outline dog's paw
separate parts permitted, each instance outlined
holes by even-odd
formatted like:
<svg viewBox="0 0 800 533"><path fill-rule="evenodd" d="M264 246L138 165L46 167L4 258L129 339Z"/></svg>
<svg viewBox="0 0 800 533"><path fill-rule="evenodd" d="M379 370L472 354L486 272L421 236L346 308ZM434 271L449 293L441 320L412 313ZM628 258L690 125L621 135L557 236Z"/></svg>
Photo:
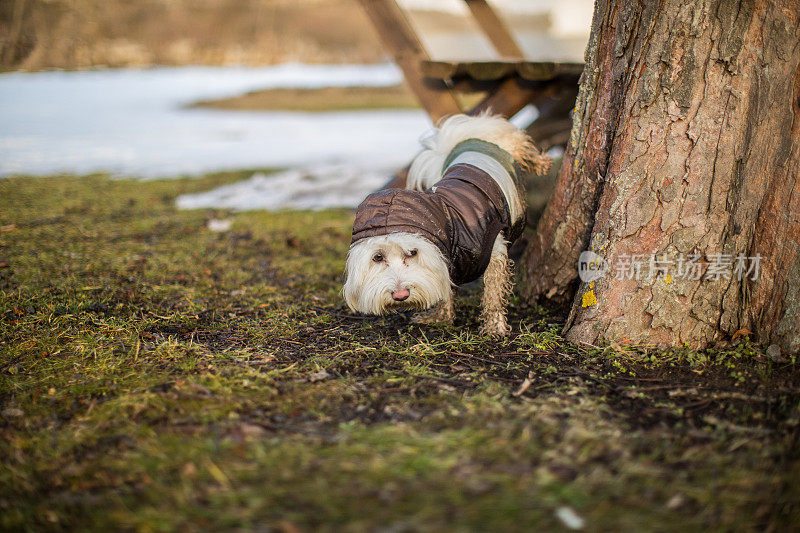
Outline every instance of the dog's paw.
<svg viewBox="0 0 800 533"><path fill-rule="evenodd" d="M485 336L496 337L505 337L510 333L511 327L507 324L504 315L498 315L500 316L487 317L484 321L480 328L480 333Z"/></svg>
<svg viewBox="0 0 800 533"><path fill-rule="evenodd" d="M433 324L435 323L448 325L452 325L454 317L452 303L440 303L432 308L414 314L411 321L418 324Z"/></svg>

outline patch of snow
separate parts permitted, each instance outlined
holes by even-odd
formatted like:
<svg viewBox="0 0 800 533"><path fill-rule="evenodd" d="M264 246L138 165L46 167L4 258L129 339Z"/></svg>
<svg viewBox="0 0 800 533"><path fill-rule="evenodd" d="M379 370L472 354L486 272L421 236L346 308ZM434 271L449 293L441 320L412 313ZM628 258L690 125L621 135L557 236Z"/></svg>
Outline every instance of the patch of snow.
<svg viewBox="0 0 800 533"><path fill-rule="evenodd" d="M569 529L574 530L582 530L585 526L585 520L581 517L571 508L566 506L562 506L557 509L555 513L556 517Z"/></svg>
<svg viewBox="0 0 800 533"><path fill-rule="evenodd" d="M358 205L367 193L376 190L388 180L391 170L380 171L340 164L292 169L267 175L260 173L253 174L252 178L200 193L183 195L176 200L177 207L184 209L211 208L224 208L236 210L252 210L256 209L277 210L292 208L298 209L320 209L338 207L352 207Z"/></svg>
<svg viewBox="0 0 800 533"><path fill-rule="evenodd" d="M231 219L210 219L207 224L208 229L213 232L225 232L229 231L232 226L233 222Z"/></svg>
<svg viewBox="0 0 800 533"><path fill-rule="evenodd" d="M161 177L252 167L274 167L337 162L386 167L407 163L417 149L416 139L430 124L423 111L384 111L325 113L251 112L185 108L186 104L202 99L225 97L263 88L342 86L382 86L398 84L403 77L395 65L311 65L289 64L260 68L230 67L197 67L68 72L11 73L0 75L0 175L109 172L128 176Z"/></svg>

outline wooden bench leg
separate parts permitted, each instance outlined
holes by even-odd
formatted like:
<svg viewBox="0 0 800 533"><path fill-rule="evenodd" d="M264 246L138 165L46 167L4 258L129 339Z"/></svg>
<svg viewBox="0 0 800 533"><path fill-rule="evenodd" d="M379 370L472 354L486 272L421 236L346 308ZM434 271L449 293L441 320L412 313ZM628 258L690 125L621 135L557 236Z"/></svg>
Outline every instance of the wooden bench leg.
<svg viewBox="0 0 800 533"><path fill-rule="evenodd" d="M502 57L512 59L521 59L525 57L523 52L504 23L489 4L484 0L464 0L473 16L495 49Z"/></svg>
<svg viewBox="0 0 800 533"><path fill-rule="evenodd" d="M369 17L386 47L392 55L396 63L402 70L406 81L431 119L435 123L445 116L461 113L462 110L453 94L443 80L432 80L424 78L421 69L421 61L430 59L415 31L395 0L360 0L362 7Z"/></svg>

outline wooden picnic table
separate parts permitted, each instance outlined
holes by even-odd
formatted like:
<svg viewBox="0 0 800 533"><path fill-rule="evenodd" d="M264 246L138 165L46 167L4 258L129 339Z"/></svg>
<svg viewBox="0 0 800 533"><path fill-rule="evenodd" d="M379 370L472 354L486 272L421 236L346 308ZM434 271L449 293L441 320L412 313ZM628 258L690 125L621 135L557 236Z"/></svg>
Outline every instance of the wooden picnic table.
<svg viewBox="0 0 800 533"><path fill-rule="evenodd" d="M494 113L510 118L530 103L539 110L538 118L526 129L536 144L544 150L566 143L571 126L570 112L576 99L579 80L584 63L566 62L545 62L528 60L503 21L485 0L464 0L476 22L493 46L499 57L490 61L451 61L435 60L430 57L407 16L395 0L360 0L361 4L394 60L403 72L406 82L434 124L444 117L458 113L477 114L489 109ZM478 104L465 110L456 95L460 92L482 92L486 94ZM402 186L405 179L402 171L391 185Z"/></svg>

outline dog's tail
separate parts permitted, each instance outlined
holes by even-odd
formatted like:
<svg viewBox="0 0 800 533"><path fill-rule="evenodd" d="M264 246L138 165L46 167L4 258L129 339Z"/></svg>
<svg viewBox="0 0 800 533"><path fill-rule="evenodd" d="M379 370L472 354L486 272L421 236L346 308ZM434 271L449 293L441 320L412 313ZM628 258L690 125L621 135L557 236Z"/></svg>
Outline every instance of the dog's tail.
<svg viewBox="0 0 800 533"><path fill-rule="evenodd" d="M509 153L520 167L535 174L544 174L552 162L538 150L528 135L500 116L492 115L487 112L477 116L457 115L452 116L443 121L436 130L421 140L424 150L412 161L407 181L407 189L425 190L441 179L444 162L456 145L465 140L475 138L493 143Z"/></svg>

